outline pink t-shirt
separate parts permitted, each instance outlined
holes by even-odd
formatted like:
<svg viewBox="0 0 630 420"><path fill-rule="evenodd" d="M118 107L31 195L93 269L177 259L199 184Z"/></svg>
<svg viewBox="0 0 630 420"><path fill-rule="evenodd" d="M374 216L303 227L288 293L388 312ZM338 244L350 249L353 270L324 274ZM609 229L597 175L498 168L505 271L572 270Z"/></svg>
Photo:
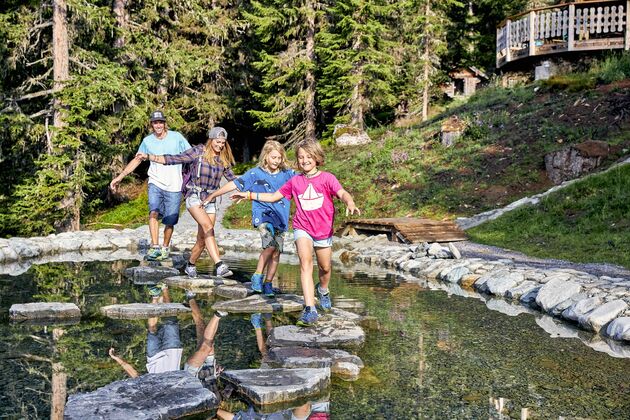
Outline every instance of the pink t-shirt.
<svg viewBox="0 0 630 420"><path fill-rule="evenodd" d="M326 239L333 235L334 209L333 199L342 188L340 183L333 174L321 171L319 175L309 178L302 174L295 176L285 183L279 190L286 199L295 199L297 209L293 219L293 228L304 230L316 240Z"/></svg>

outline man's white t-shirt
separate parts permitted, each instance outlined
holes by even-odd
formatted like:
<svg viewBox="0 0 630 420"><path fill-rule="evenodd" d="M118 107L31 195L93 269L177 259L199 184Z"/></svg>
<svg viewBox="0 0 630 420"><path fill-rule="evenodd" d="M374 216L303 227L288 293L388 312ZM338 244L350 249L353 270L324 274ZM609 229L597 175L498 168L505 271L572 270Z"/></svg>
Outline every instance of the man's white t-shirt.
<svg viewBox="0 0 630 420"><path fill-rule="evenodd" d="M177 155L192 147L180 132L168 130L166 135L163 139L159 139L153 134L144 138L138 150L139 153L158 155L164 155L166 154ZM149 183L155 185L164 191L175 192L181 191L182 184L183 180L182 175L182 165L165 165L155 162L150 162L148 173Z"/></svg>
<svg viewBox="0 0 630 420"><path fill-rule="evenodd" d="M180 366L183 348L173 348L171 349L161 350L152 357L147 359L146 369L150 373L159 373L180 370Z"/></svg>

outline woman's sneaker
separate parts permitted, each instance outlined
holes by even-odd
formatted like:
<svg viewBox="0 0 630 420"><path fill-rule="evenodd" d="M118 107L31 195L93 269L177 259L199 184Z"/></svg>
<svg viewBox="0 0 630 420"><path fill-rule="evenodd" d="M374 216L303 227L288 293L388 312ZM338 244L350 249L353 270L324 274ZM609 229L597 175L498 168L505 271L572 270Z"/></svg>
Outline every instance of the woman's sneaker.
<svg viewBox="0 0 630 420"><path fill-rule="evenodd" d="M160 251L160 255L155 258L158 261L162 261L168 259L170 255L170 247L162 247Z"/></svg>
<svg viewBox="0 0 630 420"><path fill-rule="evenodd" d="M152 247L147 254L146 258L148 259L146 260L157 260L162 254L161 248L159 247Z"/></svg>
<svg viewBox="0 0 630 420"><path fill-rule="evenodd" d="M148 289L150 296L156 298L161 296L162 294L163 289L166 287L165 283L161 282L160 282L153 286Z"/></svg>
<svg viewBox="0 0 630 420"><path fill-rule="evenodd" d="M313 326L317 323L318 315L316 311L312 311L310 306L305 307L296 324L297 326L308 327Z"/></svg>
<svg viewBox="0 0 630 420"><path fill-rule="evenodd" d="M315 288L318 300L319 300L319 304L323 311L330 311L332 307L331 297L330 296L330 292L329 292L325 294L321 293L320 288L320 284L318 283Z"/></svg>
<svg viewBox="0 0 630 420"><path fill-rule="evenodd" d="M262 285L262 292L264 296L269 297L275 297L275 294L273 288L272 282L268 281L270 282L264 282Z"/></svg>
<svg viewBox="0 0 630 420"><path fill-rule="evenodd" d="M251 287L253 291L259 293L263 292L263 283L264 275L262 274L256 273L251 276Z"/></svg>
<svg viewBox="0 0 630 420"><path fill-rule="evenodd" d="M188 276L190 278L197 278L198 274L196 267L196 266L189 263L187 263L184 269L184 271Z"/></svg>
<svg viewBox="0 0 630 420"><path fill-rule="evenodd" d="M233 275L233 273L229 268L224 262L221 262L220 264L216 266L216 275L220 277L228 277Z"/></svg>

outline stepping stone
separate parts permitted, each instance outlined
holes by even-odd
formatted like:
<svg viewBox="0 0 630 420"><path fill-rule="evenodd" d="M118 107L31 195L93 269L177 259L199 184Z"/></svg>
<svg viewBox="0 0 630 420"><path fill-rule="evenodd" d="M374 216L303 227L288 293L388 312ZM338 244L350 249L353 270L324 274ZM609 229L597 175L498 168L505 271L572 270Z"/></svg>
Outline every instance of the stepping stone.
<svg viewBox="0 0 630 420"><path fill-rule="evenodd" d="M191 309L180 303L163 303L159 304L145 303L134 303L132 304L118 304L101 307L101 313L109 318L118 319L145 319L155 317L161 317L179 315L177 314L191 312Z"/></svg>
<svg viewBox="0 0 630 420"><path fill-rule="evenodd" d="M217 408L219 401L215 394L203 387L200 381L189 373L182 371L173 371L159 374L146 374L136 378L116 381L89 393L81 393L70 395L66 404L64 415L64 419L68 420L79 419L173 419L205 412Z"/></svg>
<svg viewBox="0 0 630 420"><path fill-rule="evenodd" d="M235 313L261 313L284 312L300 312L303 308L303 297L291 294L278 295L273 298L269 298L256 294L243 299L220 302L214 304L211 309Z"/></svg>
<svg viewBox="0 0 630 420"><path fill-rule="evenodd" d="M336 309L341 309L354 312L361 312L365 310L365 304L362 302L356 299L343 297L342 295L338 297L333 297L333 307L338 308Z"/></svg>
<svg viewBox="0 0 630 420"><path fill-rule="evenodd" d="M48 320L80 318L81 314L80 309L73 303L45 302L38 302L36 303L14 304L10 307L9 312L10 319L14 321L35 320Z"/></svg>
<svg viewBox="0 0 630 420"><path fill-rule="evenodd" d="M187 276L175 276L164 278L162 281L168 285L174 287L178 287L183 289L202 288L210 288L222 285L234 285L239 283L235 280L212 276L200 276L196 278L191 278Z"/></svg>
<svg viewBox="0 0 630 420"><path fill-rule="evenodd" d="M148 266L137 266L125 269L124 273L125 277L130 278L136 285L152 285L168 277L180 274L178 269L159 266L154 267Z"/></svg>
<svg viewBox="0 0 630 420"><path fill-rule="evenodd" d="M245 298L254 294L253 290L249 287L242 284L238 284L234 285L223 285L215 287L214 293L218 296L229 299L241 299Z"/></svg>
<svg viewBox="0 0 630 420"><path fill-rule="evenodd" d="M330 385L330 368L301 368L297 369L255 369L223 371L221 378L234 385L239 393L257 405L269 405L293 401L321 394Z"/></svg>
<svg viewBox="0 0 630 420"><path fill-rule="evenodd" d="M291 325L276 327L272 330L268 338L267 342L270 347L291 347L296 346L333 349L334 348L346 348L353 349L361 347L365 341L365 334L362 328L350 321L328 315L320 318L317 324L312 327L300 327Z"/></svg>
<svg viewBox="0 0 630 420"><path fill-rule="evenodd" d="M364 364L360 358L343 350L299 347L277 347L269 350L267 354L263 359L261 367L266 368L330 368L332 374L346 380L356 380Z"/></svg>

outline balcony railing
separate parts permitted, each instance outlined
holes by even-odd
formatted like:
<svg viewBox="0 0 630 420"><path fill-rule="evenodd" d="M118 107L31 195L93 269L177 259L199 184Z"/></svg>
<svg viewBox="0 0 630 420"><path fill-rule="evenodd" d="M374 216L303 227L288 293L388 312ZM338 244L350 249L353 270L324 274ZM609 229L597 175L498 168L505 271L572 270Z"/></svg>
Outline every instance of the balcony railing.
<svg viewBox="0 0 630 420"><path fill-rule="evenodd" d="M496 56L497 69L509 63L528 57L575 51L603 50L612 49L630 49L630 21L629 16L630 0L601 0L568 3L532 10L509 18L497 27Z"/></svg>

